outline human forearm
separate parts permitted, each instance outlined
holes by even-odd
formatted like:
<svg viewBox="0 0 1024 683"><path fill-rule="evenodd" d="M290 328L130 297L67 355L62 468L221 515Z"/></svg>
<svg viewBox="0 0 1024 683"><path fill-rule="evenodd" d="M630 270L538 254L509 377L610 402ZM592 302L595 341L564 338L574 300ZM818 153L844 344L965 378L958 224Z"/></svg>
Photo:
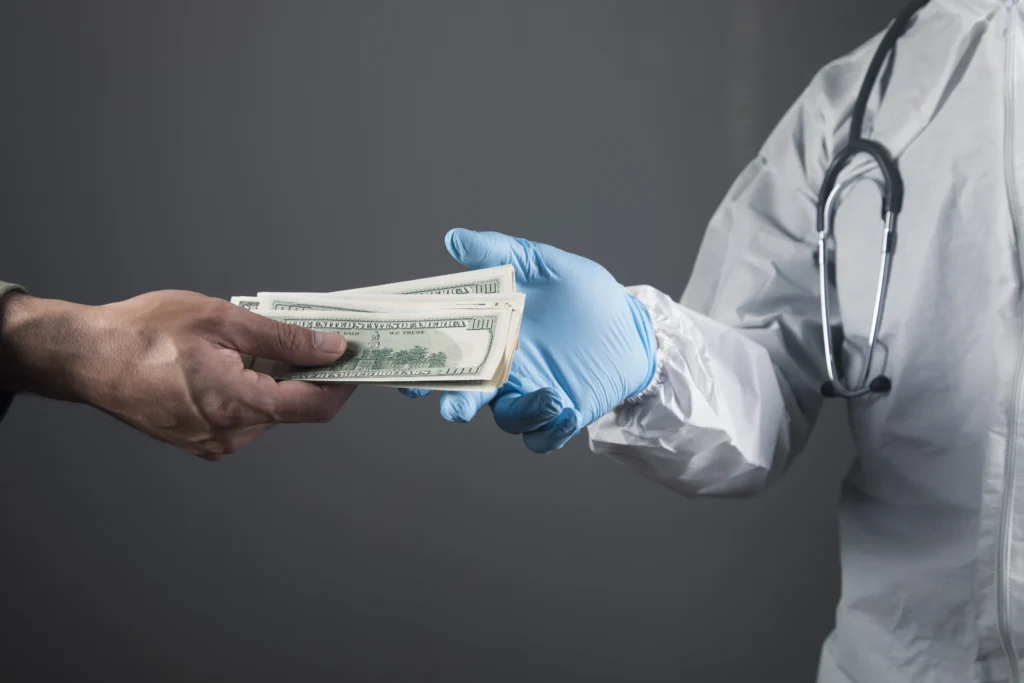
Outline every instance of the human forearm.
<svg viewBox="0 0 1024 683"><path fill-rule="evenodd" d="M57 300L37 298L23 293L11 293L0 299L0 390L11 392L29 392L62 400L87 401L87 387L95 371L90 367L88 355L97 353L96 338L98 332L94 312L95 308Z"/></svg>
<svg viewBox="0 0 1024 683"><path fill-rule="evenodd" d="M767 349L740 332L689 310L651 287L630 288L651 312L658 342L658 370L654 381L642 395L628 401L589 427L590 446L595 452L608 455L682 494L740 496L755 493L783 468L789 449L788 429L793 408Z"/></svg>
<svg viewBox="0 0 1024 683"><path fill-rule="evenodd" d="M218 459L239 449L260 433L282 422L320 422L332 419L353 389L349 386L322 387L300 382L279 382L244 368L242 353L304 366L334 363L346 349L342 336L280 323L222 301L191 292L164 291L102 306L88 306L15 294L0 298L0 393L30 392L57 399L89 403L150 435L208 459Z"/></svg>

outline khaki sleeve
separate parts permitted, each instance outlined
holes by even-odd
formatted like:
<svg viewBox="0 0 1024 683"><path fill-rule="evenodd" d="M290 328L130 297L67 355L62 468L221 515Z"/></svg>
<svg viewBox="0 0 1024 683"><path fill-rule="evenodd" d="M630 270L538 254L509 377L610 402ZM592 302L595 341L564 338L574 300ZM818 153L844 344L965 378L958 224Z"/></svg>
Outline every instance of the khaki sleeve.
<svg viewBox="0 0 1024 683"><path fill-rule="evenodd" d="M0 421L1 423L13 399L13 393L0 391ZM13 292L26 292L24 288L15 284L0 281L0 300L6 295ZM1 345L0 347L0 354L4 353ZM2 320L0 320L0 325L2 325Z"/></svg>

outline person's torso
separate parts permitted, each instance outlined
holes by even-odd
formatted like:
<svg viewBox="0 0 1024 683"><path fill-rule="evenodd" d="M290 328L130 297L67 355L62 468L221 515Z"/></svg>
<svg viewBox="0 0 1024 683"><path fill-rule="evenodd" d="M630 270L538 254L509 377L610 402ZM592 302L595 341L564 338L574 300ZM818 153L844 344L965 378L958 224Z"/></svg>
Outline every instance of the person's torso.
<svg viewBox="0 0 1024 683"><path fill-rule="evenodd" d="M897 43L892 74L870 105L864 136L884 143L896 157L906 188L874 369L892 378L890 394L848 402L858 457L844 484L841 518L843 586L835 630L824 647L820 681L1018 682L1017 671L1024 672L1024 288L1024 10L1010 2L932 0L906 41ZM850 172L865 174L840 205L836 220L838 298L854 374L871 322L881 249L880 194L872 180L881 177L870 165L854 163Z"/></svg>

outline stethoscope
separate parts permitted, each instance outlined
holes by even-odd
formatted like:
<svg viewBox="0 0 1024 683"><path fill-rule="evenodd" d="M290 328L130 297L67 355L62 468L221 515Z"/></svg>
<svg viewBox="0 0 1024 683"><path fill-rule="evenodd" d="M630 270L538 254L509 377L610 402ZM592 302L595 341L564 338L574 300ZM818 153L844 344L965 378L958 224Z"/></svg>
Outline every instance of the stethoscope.
<svg viewBox="0 0 1024 683"><path fill-rule="evenodd" d="M889 281L893 253L895 248L897 219L902 207L904 187L902 177L892 156L882 144L861 137L867 103L883 64L894 48L897 38L904 33L914 15L929 0L913 0L896 18L884 36L871 61L853 110L849 140L830 165L825 175L818 199L817 214L818 249L816 253L818 268L823 337L828 379L820 389L826 398L836 397L853 398L873 393L886 394L891 388L891 380L883 373L869 380L871 361L878 338ZM842 322L832 323L828 280L835 278L834 264L828 255L835 249L833 230L837 201L855 177L837 185L838 177L849 161L857 154L867 154L873 159L882 172L882 219L884 223L880 266L863 370L857 384L846 385L836 357L841 354L843 335Z"/></svg>

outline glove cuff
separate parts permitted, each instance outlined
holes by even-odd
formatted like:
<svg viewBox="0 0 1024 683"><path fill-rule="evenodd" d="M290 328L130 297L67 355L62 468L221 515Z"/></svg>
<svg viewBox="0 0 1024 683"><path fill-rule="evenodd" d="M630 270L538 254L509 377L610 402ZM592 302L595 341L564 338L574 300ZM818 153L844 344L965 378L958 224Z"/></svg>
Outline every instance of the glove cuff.
<svg viewBox="0 0 1024 683"><path fill-rule="evenodd" d="M661 362L659 349L663 346L663 341L660 337L648 302L644 300L645 288L627 288L630 306L633 310L634 319L649 362L649 372L640 387L624 400L625 404L638 402L657 391L658 386L662 380Z"/></svg>

